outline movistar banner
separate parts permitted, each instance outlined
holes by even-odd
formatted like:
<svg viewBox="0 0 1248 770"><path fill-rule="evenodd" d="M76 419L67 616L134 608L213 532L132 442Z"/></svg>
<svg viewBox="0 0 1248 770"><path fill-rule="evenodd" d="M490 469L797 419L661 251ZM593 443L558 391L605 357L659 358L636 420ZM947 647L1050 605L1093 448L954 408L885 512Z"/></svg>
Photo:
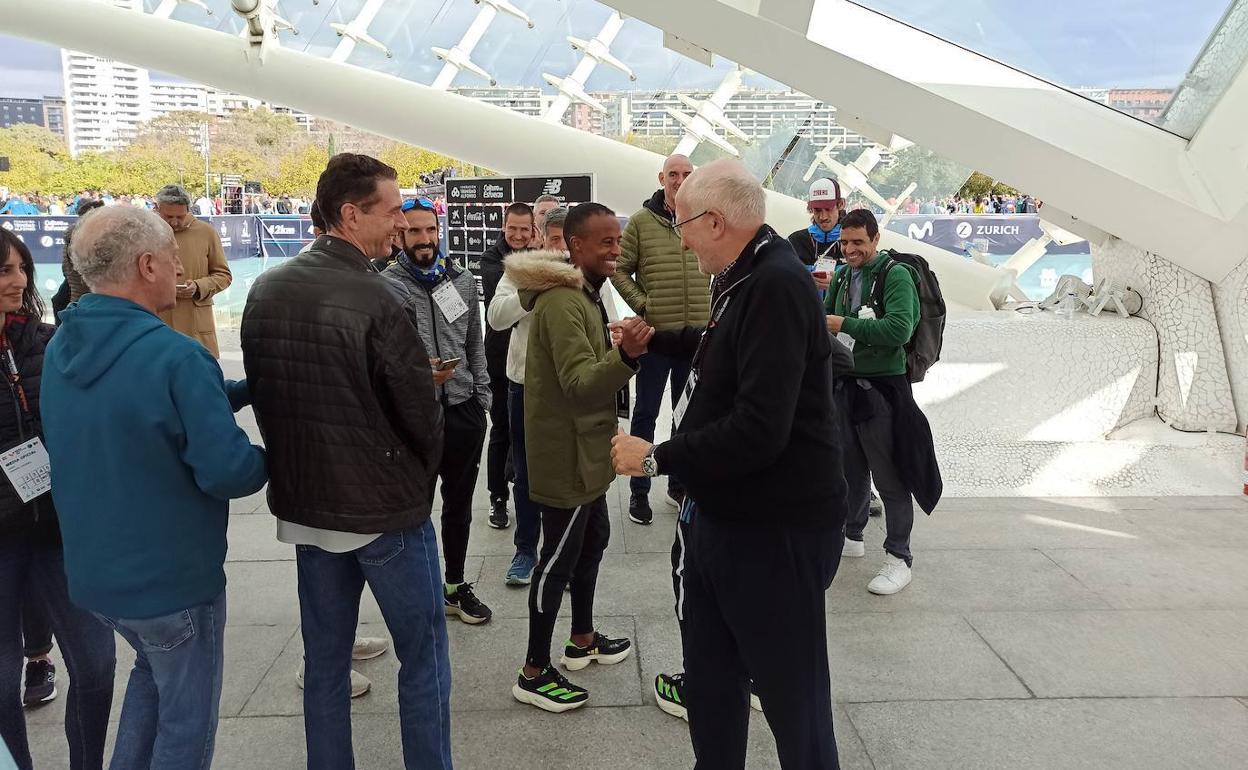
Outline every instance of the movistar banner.
<svg viewBox="0 0 1248 770"><path fill-rule="evenodd" d="M1040 238L1043 234L1039 224L1040 216L1035 214L967 215L898 216L889 222L887 229L955 253L964 254L968 246L973 246L986 254L1011 255L1032 238ZM1086 254L1090 249L1085 241L1063 247L1051 242L1047 249L1047 254Z"/></svg>

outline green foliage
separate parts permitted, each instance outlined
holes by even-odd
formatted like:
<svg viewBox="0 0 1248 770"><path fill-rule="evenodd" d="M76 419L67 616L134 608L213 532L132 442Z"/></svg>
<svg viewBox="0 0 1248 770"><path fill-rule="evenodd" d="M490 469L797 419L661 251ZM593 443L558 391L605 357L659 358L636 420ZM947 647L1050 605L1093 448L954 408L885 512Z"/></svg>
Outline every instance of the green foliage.
<svg viewBox="0 0 1248 770"><path fill-rule="evenodd" d="M69 196L85 189L107 190L115 195L150 195L166 184L181 183L196 197L204 192L205 158L197 147L207 133L209 151L208 166L215 194L219 174L238 175L246 181L259 181L271 195L311 195L336 143L331 134L328 142L310 135L290 116L261 108L235 113L224 119L197 112L174 112L146 123L129 146L109 153L84 152L72 159L63 140L43 127L20 124L0 131L0 156L10 157L12 170L0 174L0 184L16 192ZM458 165L461 175L488 173L427 150L392 142L384 147L379 158L397 168L401 186L419 185L419 174Z"/></svg>
<svg viewBox="0 0 1248 770"><path fill-rule="evenodd" d="M420 174L454 166L460 167L463 175L478 175L469 167L465 167L449 157L421 148L395 142L387 145L378 156L381 161L395 168L398 173L398 182L401 187L413 187L420 186Z"/></svg>
<svg viewBox="0 0 1248 770"><path fill-rule="evenodd" d="M1002 182L998 182L979 171L972 173L958 193L958 197L970 200L992 196L1017 196L1019 191Z"/></svg>
<svg viewBox="0 0 1248 770"><path fill-rule="evenodd" d="M911 196L925 198L950 196L960 189L970 174L970 170L954 161L941 157L934 152L918 146L911 146L897 152L891 168L877 170L871 177L871 185L885 198L899 195L912 181L918 184Z"/></svg>

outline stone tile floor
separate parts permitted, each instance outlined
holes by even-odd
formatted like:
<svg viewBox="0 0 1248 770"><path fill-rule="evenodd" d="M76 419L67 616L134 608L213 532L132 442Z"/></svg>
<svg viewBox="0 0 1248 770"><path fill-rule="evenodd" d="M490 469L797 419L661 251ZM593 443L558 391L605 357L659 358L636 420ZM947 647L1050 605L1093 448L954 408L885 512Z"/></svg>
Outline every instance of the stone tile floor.
<svg viewBox="0 0 1248 770"><path fill-rule="evenodd" d="M896 597L873 597L864 588L881 561L882 525L872 519L866 559L845 560L826 598L837 738L845 768L1230 768L1248 765L1248 501L1240 497L1122 498L953 498L915 523L915 582ZM654 489L656 517L652 527L638 527L623 516L628 487L620 480L609 495L613 537L601 571L597 606L602 629L634 638L637 654L616 667L592 667L576 677L595 694L590 707L555 716L513 702L508 689L524 652L526 591L503 586L513 532L488 529L482 509L474 521L468 568L495 617L489 625L472 628L451 620L454 757L459 768L676 768L693 764L685 726L653 705L651 683L656 672L675 669L681 661L668 572L675 512L659 503L663 484ZM275 542L273 521L260 494L231 505L226 673L215 766L221 768L299 768L305 766L301 696L292 677L302 652L292 547ZM401 768L396 692L397 660L389 654L357 666L374 681L372 692L354 702L354 741L359 768ZM27 715L37 767L66 767L62 698ZM772 737L761 714L752 714L749 768L777 768ZM366 591L362 632L385 635L379 611ZM119 641L115 721L132 656ZM254 432L254 418L244 412L239 421Z"/></svg>
<svg viewBox="0 0 1248 770"><path fill-rule="evenodd" d="M915 583L895 597L875 597L864 590L879 561L883 530L873 519L867 559L845 560L829 594L827 618L838 736L844 767L1224 768L1248 766L1248 504L1240 498L1119 499L952 499L915 525ZM461 768L672 768L692 763L685 724L661 713L653 704L650 683L657 672L678 667L680 655L667 570L675 513L658 505L653 526L641 528L621 516L627 488L619 482L611 495L613 539L601 573L598 608L602 629L634 638L638 654L618 667L593 667L576 678L595 693L590 707L563 716L549 715L513 702L508 689L524 650L526 591L502 586L512 534L485 527L483 510L474 524L469 569L496 618L481 628L451 622L455 759ZM273 540L274 523L259 497L236 502L232 513L227 664L216 765L222 768L296 768L304 764L300 693L292 680L301 652L292 549ZM390 654L357 666L374 681L373 691L354 703L357 762L360 768L400 768L396 690L397 660ZM64 766L63 699L28 713L32 745L39 767ZM777 767L764 718L753 715L749 768ZM385 635L379 612L366 593L362 632ZM131 655L120 643L115 720Z"/></svg>

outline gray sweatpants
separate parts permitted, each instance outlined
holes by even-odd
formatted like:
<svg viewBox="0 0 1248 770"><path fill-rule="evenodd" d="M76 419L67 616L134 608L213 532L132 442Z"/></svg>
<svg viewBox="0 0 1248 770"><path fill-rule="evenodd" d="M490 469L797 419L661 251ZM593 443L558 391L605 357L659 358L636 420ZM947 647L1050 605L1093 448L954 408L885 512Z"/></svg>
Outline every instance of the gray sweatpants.
<svg viewBox="0 0 1248 770"><path fill-rule="evenodd" d="M861 541L868 521L872 478L884 503L886 524L885 551L911 565L910 537L914 520L914 505L909 489L900 476L894 460L893 414L888 401L874 388L864 394L870 401L874 414L871 418L854 425L844 389L861 387L857 382L847 381L838 388L838 412L842 421L844 472L848 488L848 513L845 526L846 539Z"/></svg>

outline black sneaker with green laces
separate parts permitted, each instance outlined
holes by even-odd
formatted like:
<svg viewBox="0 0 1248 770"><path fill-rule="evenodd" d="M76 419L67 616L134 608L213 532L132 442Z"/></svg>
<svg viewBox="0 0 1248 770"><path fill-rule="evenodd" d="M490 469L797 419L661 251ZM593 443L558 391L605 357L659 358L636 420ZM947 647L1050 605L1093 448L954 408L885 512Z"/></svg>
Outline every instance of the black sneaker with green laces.
<svg viewBox="0 0 1248 770"><path fill-rule="evenodd" d="M487 623L492 618L492 611L474 595L472 588L473 583L460 583L452 594L444 592L444 602L445 614L449 616L456 616L465 623L472 625Z"/></svg>
<svg viewBox="0 0 1248 770"><path fill-rule="evenodd" d="M613 665L627 658L631 652L631 642L628 638L611 639L595 631L593 641L588 647L580 648L570 640L565 643L564 653L561 658L561 664L570 671L584 670L592 661L604 665Z"/></svg>
<svg viewBox="0 0 1248 770"><path fill-rule="evenodd" d="M688 720L684 673L680 672L672 675L661 673L657 675L654 686L656 704L665 712L680 719Z"/></svg>
<svg viewBox="0 0 1248 770"><path fill-rule="evenodd" d="M524 676L523 669L519 672L517 681L512 690L513 697L519 702L528 704L553 713L560 713L582 707L589 699L588 691L571 683L553 666L548 666L531 679Z"/></svg>

